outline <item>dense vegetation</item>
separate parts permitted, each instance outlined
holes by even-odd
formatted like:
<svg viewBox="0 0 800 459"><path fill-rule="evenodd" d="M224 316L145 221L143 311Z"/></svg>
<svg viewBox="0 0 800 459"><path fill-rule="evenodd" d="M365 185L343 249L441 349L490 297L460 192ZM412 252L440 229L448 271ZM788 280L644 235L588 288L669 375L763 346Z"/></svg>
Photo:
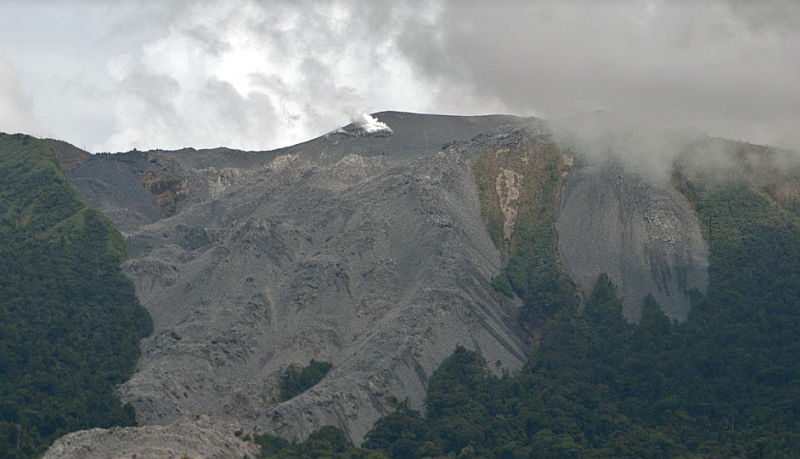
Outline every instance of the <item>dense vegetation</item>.
<svg viewBox="0 0 800 459"><path fill-rule="evenodd" d="M305 441L298 443L293 443L279 437L267 434L255 436L254 440L260 447L259 458L278 459L282 458L305 459L313 459L329 457L334 457L344 459L380 459L388 457L383 453L355 447L342 430L331 426L325 426L310 435Z"/></svg>
<svg viewBox="0 0 800 459"><path fill-rule="evenodd" d="M47 143L25 136L0 134L0 457L30 457L42 452L55 438L67 432L97 426L130 425L135 422L132 406L122 405L114 392L114 386L126 380L132 372L139 353L139 340L151 331L152 324L146 312L137 302L132 284L120 272L119 265L125 256L124 240L105 217L89 207L59 168L54 153Z"/></svg>
<svg viewBox="0 0 800 459"><path fill-rule="evenodd" d="M312 387L322 380L332 367L331 362L317 361L312 359L306 367L301 368L295 364L291 364L284 372L281 378L279 389L280 389L280 399L283 401L288 400L296 396Z"/></svg>
<svg viewBox="0 0 800 459"><path fill-rule="evenodd" d="M601 274L584 306L559 309L543 329L541 342L528 366L516 375L492 376L480 355L460 348L438 368L429 382L425 417L402 404L396 412L381 419L367 436L362 450L344 449L341 457L381 453L391 457L795 457L800 448L800 294L800 218L768 195L747 186L731 184L707 189L684 180L679 185L695 205L710 243L710 284L706 295L694 291L690 316L685 323L670 322L650 296L643 302L641 322L636 325L625 322L615 287Z"/></svg>
<svg viewBox="0 0 800 459"><path fill-rule="evenodd" d="M538 328L557 311L563 308L575 306L575 298L568 279L559 268L557 258L557 238L554 226L564 164L560 149L553 143L530 144L522 138L519 144L496 150L491 148L479 156L473 164L473 175L478 188L482 215L486 222L490 235L503 256L505 267L493 282L495 288L508 296L517 295L524 301L520 319L523 326ZM497 181L504 169L514 171L518 179L518 199L511 205L517 212L511 235L506 235L503 230L506 218L500 206Z"/></svg>

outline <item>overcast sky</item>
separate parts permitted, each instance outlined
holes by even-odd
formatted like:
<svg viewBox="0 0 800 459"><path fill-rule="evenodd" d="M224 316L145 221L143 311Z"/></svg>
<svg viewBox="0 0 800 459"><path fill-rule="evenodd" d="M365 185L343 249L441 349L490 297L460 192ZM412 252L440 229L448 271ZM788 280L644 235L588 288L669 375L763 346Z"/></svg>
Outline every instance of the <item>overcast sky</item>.
<svg viewBox="0 0 800 459"><path fill-rule="evenodd" d="M800 149L800 1L755 2L730 0L698 1L442 1L360 1L234 0L162 1L129 0L41 1L3 0L0 4L0 132L21 132L64 139L91 151L118 151L131 149L228 146L249 149L267 149L299 142L343 125L366 111L394 110L462 114L508 113L552 118L597 109L666 126L692 126L714 135Z"/></svg>

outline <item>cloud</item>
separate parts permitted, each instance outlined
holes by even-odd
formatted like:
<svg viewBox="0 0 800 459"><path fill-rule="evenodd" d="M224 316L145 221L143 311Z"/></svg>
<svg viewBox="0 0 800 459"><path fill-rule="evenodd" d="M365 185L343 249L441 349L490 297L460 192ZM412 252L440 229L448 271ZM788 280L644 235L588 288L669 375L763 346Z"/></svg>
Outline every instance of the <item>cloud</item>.
<svg viewBox="0 0 800 459"><path fill-rule="evenodd" d="M419 20L419 12L428 7L415 2L394 6L387 2L264 2L236 0L227 2L203 1L185 7L183 16L176 16L165 35L144 45L141 54L119 57L108 67L119 83L120 96L115 108L117 125L114 134L99 148L112 151L130 148L175 148L188 145L208 147L222 145L248 149L272 148L302 141L343 125L354 109L362 113L384 109L430 110L433 85L415 77L410 61L398 47L398 37L409 23Z"/></svg>
<svg viewBox="0 0 800 459"><path fill-rule="evenodd" d="M796 54L800 46L800 27L795 27L800 9L794 2L699 1L695 2L637 1L577 2L543 1L526 3L457 1L447 1L435 24L407 35L404 47L419 73L432 80L461 83L465 99L486 93L500 102L509 112L555 117L597 108L667 126L691 125L721 136L797 147L800 143L800 64Z"/></svg>
<svg viewBox="0 0 800 459"><path fill-rule="evenodd" d="M700 131L686 128L670 129L633 117L626 117L602 111L594 111L552 120L549 124L559 144L568 152L590 167L606 164L610 162L621 165L627 171L654 183L665 183L670 181L674 166L679 159L683 159L689 153L699 156L691 163L694 169L706 169L706 163L712 161L720 168L725 168L733 165L730 151L713 142L706 142L710 139Z"/></svg>
<svg viewBox="0 0 800 459"><path fill-rule="evenodd" d="M228 146L249 149L266 149L299 142L341 126L358 115L384 109L459 114L509 113L554 118L599 109L658 128L692 126L713 135L798 149L800 140L800 4L792 0L702 0L693 2L656 0L563 1L541 0L536 2L455 0L413 1L210 0L158 2L138 0L84 0L67 9L57 1L27 2L13 0L0 4L0 39L33 101L33 114L48 131L96 150ZM48 35L28 32L43 27Z"/></svg>
<svg viewBox="0 0 800 459"><path fill-rule="evenodd" d="M36 133L37 127L32 115L32 102L27 96L23 94L16 71L12 65L4 59L0 58L0 131L8 133L15 133L19 132L28 133Z"/></svg>

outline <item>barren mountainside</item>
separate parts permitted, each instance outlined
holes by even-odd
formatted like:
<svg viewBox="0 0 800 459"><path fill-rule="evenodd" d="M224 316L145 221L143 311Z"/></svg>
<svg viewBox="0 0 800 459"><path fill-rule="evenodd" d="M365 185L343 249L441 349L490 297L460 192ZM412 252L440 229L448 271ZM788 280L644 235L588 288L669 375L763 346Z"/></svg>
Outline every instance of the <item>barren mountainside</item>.
<svg viewBox="0 0 800 459"><path fill-rule="evenodd" d="M627 170L618 160L597 161L557 144L545 121L507 116L459 117L386 112L374 115L392 129L369 132L354 124L299 145L268 152L247 152L225 149L133 152L77 158L67 150L69 176L91 204L111 218L126 237L130 259L122 267L154 322L154 333L142 341L142 354L133 377L118 389L123 401L133 404L140 426L171 425L191 439L216 428L223 439L232 425L301 439L323 425L339 426L358 443L379 417L392 411L395 401L407 399L413 408L422 410L428 377L458 345L479 352L497 374L518 369L529 359L537 322L525 323L521 291L510 272L511 291L498 288L509 263L519 259L522 239L550 238L557 285L579 303L602 272L618 287L627 320L638 321L642 299L651 294L671 319L685 320L689 311L689 291L708 286L708 247L691 204L670 182L656 183ZM315 386L288 401L279 400L279 377L290 364L305 365L312 359L332 362L332 370ZM95 434L76 433L60 439L48 457L66 457L83 447L100 457L104 450ZM107 433L129 440L136 427ZM142 427L142 438L158 440L152 427Z"/></svg>

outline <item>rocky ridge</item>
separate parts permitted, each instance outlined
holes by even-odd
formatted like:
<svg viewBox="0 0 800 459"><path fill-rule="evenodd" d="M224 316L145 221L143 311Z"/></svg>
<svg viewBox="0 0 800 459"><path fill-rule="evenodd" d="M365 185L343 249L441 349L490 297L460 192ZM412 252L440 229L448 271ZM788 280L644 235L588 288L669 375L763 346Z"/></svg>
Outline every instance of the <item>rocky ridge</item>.
<svg viewBox="0 0 800 459"><path fill-rule="evenodd" d="M525 121L511 117L441 117L388 113L380 117L394 132L365 133L352 125L305 144L273 152L236 152L227 150L148 152L93 156L71 175L91 202L112 217L128 238L130 259L122 268L136 284L138 297L154 319L155 333L142 343L143 352L136 375L119 389L124 400L134 404L141 425L165 425L199 414L238 423L247 429L269 430L291 438L301 438L324 424L338 425L358 442L378 417L391 409L393 399L406 399L420 410L428 376L457 345L480 350L496 371L518 369L527 359L528 344L516 324L517 304L494 291L489 282L500 268L500 259L484 228L469 167L469 155L441 150L445 143ZM313 358L333 362L333 370L314 388L289 401L277 403L277 380L283 369L294 362L303 365ZM180 201L173 216L163 213L149 183L168 183Z"/></svg>
<svg viewBox="0 0 800 459"><path fill-rule="evenodd" d="M112 218L127 237L130 259L122 268L135 283L139 299L154 319L155 333L144 341L136 375L119 389L122 398L135 406L146 446L148 427L158 425L167 432L179 431L197 415L208 415L219 425L274 432L288 438L303 438L321 425L337 425L358 443L377 418L392 409L393 400L408 399L412 408L421 409L428 376L457 345L480 351L495 372L520 368L528 358L529 335L518 326L520 299L506 297L490 285L505 261L486 229L470 164L484 151L499 151L513 138L552 142L542 121L505 116L457 117L386 112L374 115L392 130L368 133L354 124L305 143L271 152L244 152L225 149L136 152L92 156L69 173L89 201ZM602 271L609 272L628 300L666 288L671 292L703 285L707 261L696 218L672 191L640 185L635 175L620 174L617 188L604 182L612 168L591 169L565 155L566 181L556 226L560 261L579 287ZM317 386L286 402L277 402L277 381L283 369L293 362L304 366L311 358L333 362L333 369ZM516 209L514 190L525 177L511 166L492 181L504 216L502 238L512 238ZM603 258L601 263L583 263L601 258L604 241L621 232L620 248L637 256ZM664 302L666 312L677 318L686 312L685 296L676 295L674 303ZM71 434L72 444L98 442L96 435ZM624 231L631 214L641 220L637 230ZM605 212L615 206L629 207L629 214ZM221 437L230 429L210 426ZM645 287L640 287L632 273L643 276ZM587 228L594 237L577 240ZM598 218L580 220L583 211Z"/></svg>

